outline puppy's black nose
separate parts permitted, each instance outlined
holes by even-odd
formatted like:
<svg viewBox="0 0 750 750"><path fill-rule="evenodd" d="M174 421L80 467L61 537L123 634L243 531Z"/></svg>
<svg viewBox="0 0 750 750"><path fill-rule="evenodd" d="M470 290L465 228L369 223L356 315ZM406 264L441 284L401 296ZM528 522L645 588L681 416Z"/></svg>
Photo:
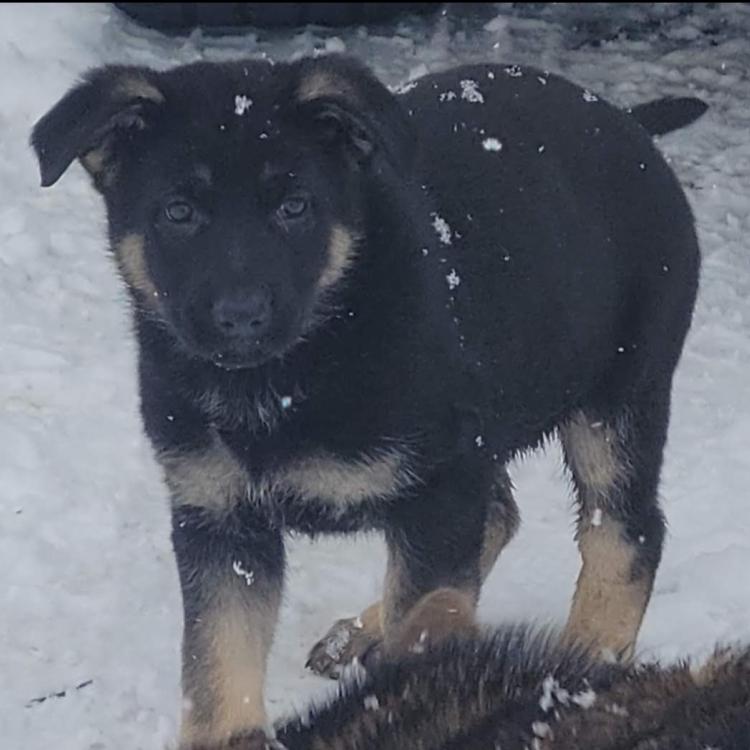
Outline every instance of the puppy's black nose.
<svg viewBox="0 0 750 750"><path fill-rule="evenodd" d="M226 336L239 339L249 338L258 339L264 336L270 327L272 311L272 298L270 292L265 286L253 289L243 289L229 292L215 302L212 309L214 321L218 329Z"/></svg>

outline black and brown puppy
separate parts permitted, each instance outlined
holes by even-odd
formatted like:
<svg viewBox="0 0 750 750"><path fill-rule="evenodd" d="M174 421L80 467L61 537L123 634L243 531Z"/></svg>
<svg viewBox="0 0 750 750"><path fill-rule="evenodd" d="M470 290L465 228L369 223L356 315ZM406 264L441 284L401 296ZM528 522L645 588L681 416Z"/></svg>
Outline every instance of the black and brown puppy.
<svg viewBox="0 0 750 750"><path fill-rule="evenodd" d="M569 621L570 634L622 653L633 646L659 561L664 527L657 492L674 372L690 324L700 258L690 209L673 174L649 137L690 122L705 109L700 102L677 100L625 113L562 79L527 68L475 65L425 77L394 95L357 62L336 56L276 65L261 61L192 65L165 72L111 66L93 71L37 124L32 137L45 186L53 184L78 157L106 201L112 252L131 293L139 347L142 415L172 493L174 542L185 607L183 683L186 703L181 745L220 741L265 722L262 685L282 588L285 529L314 533L382 529L390 553L383 600L358 621L344 622L312 656L313 666L325 672L390 633L422 595L444 585L458 587L475 601L482 580L518 523L505 466L510 459L559 431L581 506L578 538L584 563Z"/></svg>

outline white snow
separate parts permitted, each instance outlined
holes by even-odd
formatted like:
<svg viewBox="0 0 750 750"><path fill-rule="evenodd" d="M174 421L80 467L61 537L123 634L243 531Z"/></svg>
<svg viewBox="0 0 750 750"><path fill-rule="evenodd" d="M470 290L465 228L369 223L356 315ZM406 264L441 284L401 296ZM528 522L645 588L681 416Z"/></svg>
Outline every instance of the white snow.
<svg viewBox="0 0 750 750"><path fill-rule="evenodd" d="M499 152L502 148L502 143L496 138L487 138L482 141L483 148L487 151L494 152Z"/></svg>
<svg viewBox="0 0 750 750"><path fill-rule="evenodd" d="M175 739L180 706L179 679L181 603L172 555L166 492L138 420L136 360L124 294L105 251L104 207L77 164L50 190L39 189L37 166L26 142L32 125L88 67L106 63L145 64L161 68L202 59L224 60L246 55L281 60L308 54L323 43L323 33L310 31L211 38L198 33L170 38L137 27L105 4L3 4L0 8L0 291L0 618L0 744L14 750L161 750ZM697 125L659 140L694 205L704 256L699 303L674 386L673 412L660 495L670 525L666 547L638 646L641 657L706 656L716 640L750 639L750 600L743 573L750 568L750 244L750 77L750 5L725 4L699 10L720 30L711 40L699 36L686 43L680 36L696 27L688 16L634 41L615 37L600 48L570 43L555 14L566 14L566 4L553 4L536 18L502 14L493 26L452 33L449 18L373 30L337 30L348 51L369 60L387 84L398 85L421 63L431 72L459 62L515 62L561 73L616 103L630 105L663 95L699 94L713 107ZM269 667L268 708L274 718L334 689L304 669L307 650L339 617L355 614L378 597L386 559L381 539L291 540L288 586ZM523 526L485 585L480 614L487 623L523 619L563 621L580 561L570 531L572 513L557 446L542 454L514 463L511 472L523 518ZM626 6L632 16L646 13L646 4ZM30 701L64 691L64 697ZM608 19L621 11L608 5Z"/></svg>
<svg viewBox="0 0 750 750"><path fill-rule="evenodd" d="M416 88L419 84L415 81L408 81L402 84L391 88L392 92L396 94L404 94Z"/></svg>
<svg viewBox="0 0 750 750"><path fill-rule="evenodd" d="M547 713L554 708L556 701L564 706L568 705L571 697L568 691L560 686L558 682L553 675L549 675L543 680L542 687L542 695L539 701L539 705L543 712Z"/></svg>
<svg viewBox="0 0 750 750"><path fill-rule="evenodd" d="M245 579L246 586L251 586L254 581L254 572L246 570L240 561L237 560L233 562L232 567L235 574Z"/></svg>
<svg viewBox="0 0 750 750"><path fill-rule="evenodd" d="M447 285L448 283L449 290L453 290L459 286L461 282L460 276L458 274L455 269L452 269L446 277Z"/></svg>
<svg viewBox="0 0 750 750"><path fill-rule="evenodd" d="M420 654L424 653L426 649L426 643L428 636L428 630L422 630L417 641L408 648L411 653Z"/></svg>
<svg viewBox="0 0 750 750"><path fill-rule="evenodd" d="M325 40L324 46L326 53L345 53L347 49L346 43L339 37L334 37L329 38Z"/></svg>
<svg viewBox="0 0 750 750"><path fill-rule="evenodd" d="M539 702L540 707L546 714L554 706L553 691L557 682L552 675L548 675L544 680L542 686L542 696Z"/></svg>
<svg viewBox="0 0 750 750"><path fill-rule="evenodd" d="M484 103L484 98L478 86L477 82L471 79L465 79L460 81L460 85L462 90L461 98L471 103Z"/></svg>
<svg viewBox="0 0 750 750"><path fill-rule="evenodd" d="M235 105L234 113L240 116L242 115L252 107L253 103L252 99L244 95L236 95L234 99Z"/></svg>
<svg viewBox="0 0 750 750"><path fill-rule="evenodd" d="M433 217L432 225L436 232L441 243L447 245L452 245L452 231L446 220L434 212L431 216Z"/></svg>
<svg viewBox="0 0 750 750"><path fill-rule="evenodd" d="M596 701L596 693L590 688L570 697L571 701L585 710L593 707Z"/></svg>

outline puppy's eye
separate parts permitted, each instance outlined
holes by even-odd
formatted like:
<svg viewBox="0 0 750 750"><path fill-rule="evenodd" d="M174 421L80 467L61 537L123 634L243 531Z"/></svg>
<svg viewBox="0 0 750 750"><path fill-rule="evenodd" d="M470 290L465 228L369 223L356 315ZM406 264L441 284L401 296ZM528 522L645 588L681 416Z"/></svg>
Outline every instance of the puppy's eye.
<svg viewBox="0 0 750 750"><path fill-rule="evenodd" d="M309 205L307 199L302 196L290 196L285 199L278 208L279 217L285 220L288 220L300 218L307 210Z"/></svg>
<svg viewBox="0 0 750 750"><path fill-rule="evenodd" d="M184 201L180 200L170 202L165 209L165 213L169 221L176 223L187 223L193 218L194 211L191 205Z"/></svg>

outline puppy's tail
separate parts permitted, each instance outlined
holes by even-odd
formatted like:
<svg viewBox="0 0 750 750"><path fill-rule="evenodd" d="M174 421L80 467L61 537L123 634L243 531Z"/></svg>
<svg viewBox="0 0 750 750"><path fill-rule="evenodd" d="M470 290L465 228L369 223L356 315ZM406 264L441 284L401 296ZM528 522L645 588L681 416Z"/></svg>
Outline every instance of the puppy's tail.
<svg viewBox="0 0 750 750"><path fill-rule="evenodd" d="M634 106L628 112L653 136L662 135L684 127L699 119L708 110L708 105L700 99L691 97L683 97L679 98L665 98Z"/></svg>

